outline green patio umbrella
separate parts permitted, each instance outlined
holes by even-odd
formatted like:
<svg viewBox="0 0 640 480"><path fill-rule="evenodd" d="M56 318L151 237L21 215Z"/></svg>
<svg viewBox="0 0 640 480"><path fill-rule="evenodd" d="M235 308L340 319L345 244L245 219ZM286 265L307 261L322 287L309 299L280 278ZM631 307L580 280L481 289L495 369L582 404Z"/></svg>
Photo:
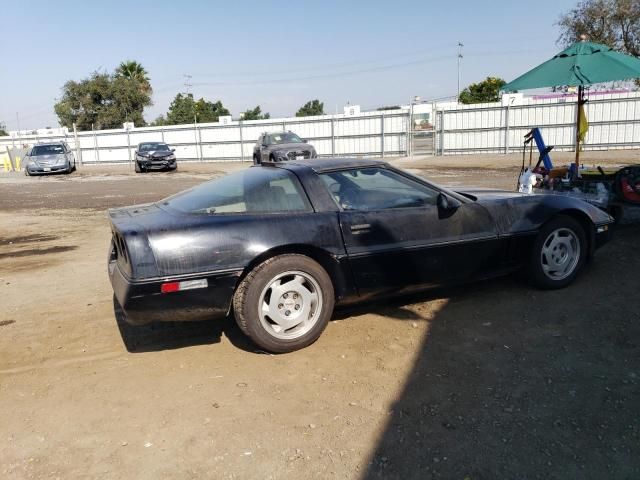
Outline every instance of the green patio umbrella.
<svg viewBox="0 0 640 480"><path fill-rule="evenodd" d="M613 81L640 78L640 59L635 57L618 52L607 46L583 40L572 45L545 62L507 84L503 87L502 91L513 91L556 86L578 86L578 111L576 117L576 165L579 164L581 121L580 111L585 102L584 95L584 85Z"/></svg>

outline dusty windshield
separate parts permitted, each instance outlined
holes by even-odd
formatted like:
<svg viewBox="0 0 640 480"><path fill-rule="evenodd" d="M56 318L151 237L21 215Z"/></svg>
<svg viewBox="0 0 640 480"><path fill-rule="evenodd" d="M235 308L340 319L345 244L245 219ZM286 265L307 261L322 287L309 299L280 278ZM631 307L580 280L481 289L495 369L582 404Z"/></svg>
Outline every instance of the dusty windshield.
<svg viewBox="0 0 640 480"><path fill-rule="evenodd" d="M304 143L302 139L294 133L290 132L284 132L286 133L273 134L267 135L267 144L270 145L276 144L299 143Z"/></svg>
<svg viewBox="0 0 640 480"><path fill-rule="evenodd" d="M31 156L52 155L64 154L64 149L62 145L37 145L39 146L34 146L31 152Z"/></svg>
<svg viewBox="0 0 640 480"><path fill-rule="evenodd" d="M157 151L168 151L170 150L167 144L163 143L145 143L140 145L139 150L140 152Z"/></svg>

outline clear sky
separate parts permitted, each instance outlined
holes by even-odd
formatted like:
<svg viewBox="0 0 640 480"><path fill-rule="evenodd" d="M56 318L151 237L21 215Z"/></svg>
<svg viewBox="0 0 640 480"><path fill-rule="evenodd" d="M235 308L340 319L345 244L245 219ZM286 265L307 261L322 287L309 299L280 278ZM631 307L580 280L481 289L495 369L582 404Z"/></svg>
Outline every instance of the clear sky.
<svg viewBox="0 0 640 480"><path fill-rule="evenodd" d="M325 103L325 112L341 111L345 103L360 104L364 109L407 102L416 95L429 99L455 95L457 88L457 42L463 41L462 86L490 75L511 79L557 53L558 16L573 7L578 0L503 1L426 1L330 0L256 1L230 0L136 1L2 0L0 30L2 45L0 84L0 119L11 131L17 127L16 112L22 129L58 125L53 106L66 80L80 80L96 70L112 71L124 59L138 60L148 70L154 92L154 105L144 112L148 121L165 112L176 93L184 90L185 74L191 75L192 92L209 100L221 100L234 116L258 104L273 116L291 116L306 101L317 98Z"/></svg>

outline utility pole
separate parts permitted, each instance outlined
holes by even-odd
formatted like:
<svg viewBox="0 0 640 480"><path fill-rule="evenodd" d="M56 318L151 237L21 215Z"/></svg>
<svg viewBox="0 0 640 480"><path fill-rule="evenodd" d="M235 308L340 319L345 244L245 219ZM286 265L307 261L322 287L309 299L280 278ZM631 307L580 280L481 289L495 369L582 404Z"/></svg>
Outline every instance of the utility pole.
<svg viewBox="0 0 640 480"><path fill-rule="evenodd" d="M19 114L20 113L16 112L17 126L18 134L19 144L20 142L20 138L21 136L20 131L20 127ZM21 149L21 145L19 145L20 147Z"/></svg>
<svg viewBox="0 0 640 480"><path fill-rule="evenodd" d="M463 57L462 48L463 50L464 45L462 42L458 42L457 68L457 96L456 101L459 101L460 92L461 76L461 61Z"/></svg>
<svg viewBox="0 0 640 480"><path fill-rule="evenodd" d="M191 94L191 87L193 86L191 82L192 78L192 75L186 74L182 74L185 79L184 81L185 93L187 95Z"/></svg>

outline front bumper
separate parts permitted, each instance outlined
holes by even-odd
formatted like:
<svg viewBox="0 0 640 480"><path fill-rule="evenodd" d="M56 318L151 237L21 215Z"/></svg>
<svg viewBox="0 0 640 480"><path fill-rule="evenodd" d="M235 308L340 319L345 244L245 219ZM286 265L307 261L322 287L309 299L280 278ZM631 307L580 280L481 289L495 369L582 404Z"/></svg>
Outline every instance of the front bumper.
<svg viewBox="0 0 640 480"><path fill-rule="evenodd" d="M175 168L177 164L176 160L152 159L139 159L135 161L137 161L141 168L148 170L154 170L171 169Z"/></svg>
<svg viewBox="0 0 640 480"><path fill-rule="evenodd" d="M43 166L30 164L25 167L28 173L32 175L40 175L65 172L69 171L69 167L67 164L59 165L47 166Z"/></svg>
<svg viewBox="0 0 640 480"><path fill-rule="evenodd" d="M234 291L242 270L235 271L213 272L135 281L128 278L123 274L115 261L110 261L108 265L108 272L116 300L124 312L126 321L133 325L141 325L157 321L192 321L205 320L225 317L229 311ZM189 280L190 279L207 279L207 287L205 288L166 293L161 293L161 284L168 282Z"/></svg>
<svg viewBox="0 0 640 480"><path fill-rule="evenodd" d="M612 230L613 224L611 223L609 224L604 224L596 226L595 239L595 250L601 247L609 241L612 237Z"/></svg>

